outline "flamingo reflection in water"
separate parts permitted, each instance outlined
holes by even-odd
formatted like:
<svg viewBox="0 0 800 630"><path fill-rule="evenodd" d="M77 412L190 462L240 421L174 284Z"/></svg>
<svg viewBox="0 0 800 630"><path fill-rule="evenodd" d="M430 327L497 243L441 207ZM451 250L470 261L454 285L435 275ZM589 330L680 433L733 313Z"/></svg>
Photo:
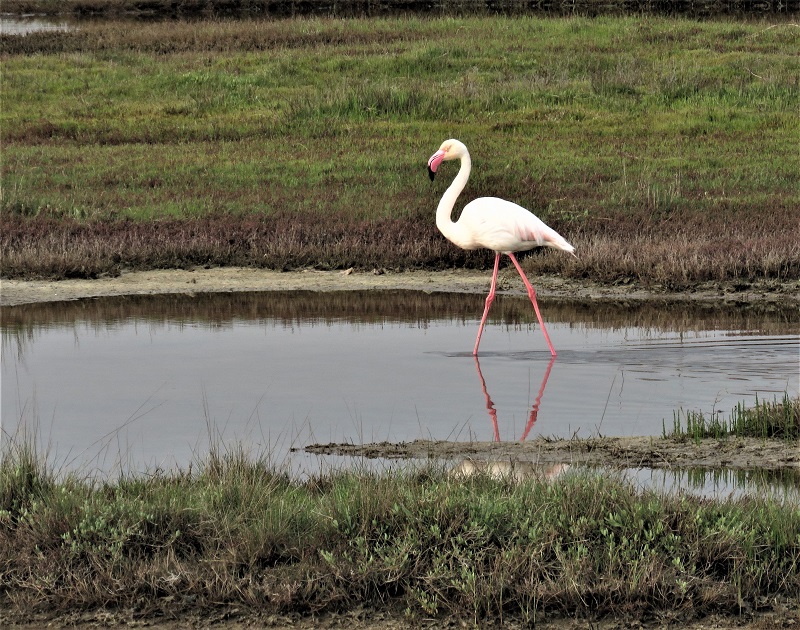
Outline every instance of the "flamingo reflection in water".
<svg viewBox="0 0 800 630"><path fill-rule="evenodd" d="M525 441L527 437L537 420L542 397L554 363L557 357L552 357L549 362L544 374L539 391L530 412L527 424L519 440L521 442ZM494 439L497 443L501 441L496 410L487 389L486 383L481 370L479 361L477 356L474 357L476 368L486 402L486 407L493 424L494 435Z"/></svg>
<svg viewBox="0 0 800 630"><path fill-rule="evenodd" d="M495 461L466 459L453 469L452 474L462 476L471 476L477 474L487 474L491 477L509 479L520 481L532 477L537 477L550 480L565 472L569 468L569 464L559 463L539 464L534 461L511 460ZM538 414L542 398L556 357L552 356L547 366L537 395L530 411L527 423L518 441L524 442L538 419ZM495 442L501 442L496 409L488 391L485 379L482 373L478 357L474 356L476 368L486 403L486 408L492 422Z"/></svg>

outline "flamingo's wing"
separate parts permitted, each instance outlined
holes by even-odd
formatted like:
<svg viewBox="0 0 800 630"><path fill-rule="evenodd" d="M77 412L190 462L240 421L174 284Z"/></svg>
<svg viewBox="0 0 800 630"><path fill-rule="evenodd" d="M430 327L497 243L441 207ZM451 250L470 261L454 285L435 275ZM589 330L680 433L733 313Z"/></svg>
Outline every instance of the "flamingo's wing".
<svg viewBox="0 0 800 630"><path fill-rule="evenodd" d="M571 253L575 250L564 238L529 211L518 205L502 199L491 197L483 197L470 202L464 209L458 222L468 231L477 246L505 253L523 251L542 246L551 246Z"/></svg>

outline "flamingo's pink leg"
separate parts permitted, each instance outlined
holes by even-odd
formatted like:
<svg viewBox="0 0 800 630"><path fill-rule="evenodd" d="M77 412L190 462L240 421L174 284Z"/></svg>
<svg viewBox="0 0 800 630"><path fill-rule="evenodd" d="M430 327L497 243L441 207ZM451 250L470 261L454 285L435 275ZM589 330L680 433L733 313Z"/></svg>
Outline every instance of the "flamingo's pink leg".
<svg viewBox="0 0 800 630"><path fill-rule="evenodd" d="M526 287L530 299L532 303L539 322L540 326L550 350L552 357L556 357L557 354L553 347L541 316L536 298L536 294L534 289L528 280L516 258L513 253L508 253L511 259L519 273Z"/></svg>
<svg viewBox="0 0 800 630"><path fill-rule="evenodd" d="M490 290L485 302L485 309L482 318L473 352L473 356L477 356L480 341L490 307L495 298L497 277L498 277L500 258L501 254L497 252L495 261Z"/></svg>

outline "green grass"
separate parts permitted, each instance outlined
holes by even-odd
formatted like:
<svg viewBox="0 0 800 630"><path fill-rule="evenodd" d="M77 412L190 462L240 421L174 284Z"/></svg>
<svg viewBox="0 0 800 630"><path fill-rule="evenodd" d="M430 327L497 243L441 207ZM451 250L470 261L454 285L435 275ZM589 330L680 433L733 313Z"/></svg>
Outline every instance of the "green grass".
<svg viewBox="0 0 800 630"><path fill-rule="evenodd" d="M792 280L800 277L800 233L795 214L800 205L799 110L800 106L800 29L790 23L707 21L645 17L555 18L486 18L258 21L252 20L151 23L87 22L74 32L0 37L4 104L0 118L3 159L2 220L27 224L42 216L91 223L126 218L148 222L169 217L183 221L223 214L232 225L247 217L295 219L301 230L334 217L361 230L383 221L403 221L408 229L383 244L383 260L364 254L356 265L405 269L409 261L390 257L409 232L440 239L432 227L435 205L454 169L446 169L434 185L425 178L425 160L446 137L460 137L471 149L475 168L464 197L499 196L520 202L564 234L578 248L580 262L557 259L546 264L551 271L608 282L625 280L684 287L703 280L764 279ZM354 262L309 249L308 259L297 260L266 238L261 243L287 262L265 263L261 252L226 259L224 247L205 260L216 264L346 267ZM101 260L102 271L204 262L193 243L170 264L147 252L116 262L76 241L65 249L83 251L83 262L61 266L91 268L86 260ZM60 276L61 270L36 268L44 253L22 241L3 240L4 275ZM460 265L464 262L445 245L421 266ZM359 259L358 244L342 244Z"/></svg>
<svg viewBox="0 0 800 630"><path fill-rule="evenodd" d="M640 618L665 612L684 619L716 612L733 612L767 601L795 603L800 585L800 509L765 497L718 501L639 490L620 478L588 473L567 475L552 482L499 480L487 477L453 478L438 466L381 473L333 471L302 481L293 480L262 458L237 449L213 452L187 470L101 481L74 474L57 475L29 445L6 441L0 474L0 603L20 619L37 613L62 614L78 611L136 609L147 615L208 614L221 608L272 614L339 612L360 608L405 612L410 618L454 618L473 622L515 617L528 623L563 615L600 619L608 615L633 615Z"/></svg>
<svg viewBox="0 0 800 630"><path fill-rule="evenodd" d="M748 407L739 402L726 419L713 412L707 416L701 411L679 411L674 414L672 431L669 435L664 427L664 437L672 437L685 440L690 439L697 441L704 438L752 437L770 439L774 438L789 441L800 441L800 397L791 398L785 393L781 402L776 399L771 402L757 399L754 407Z"/></svg>

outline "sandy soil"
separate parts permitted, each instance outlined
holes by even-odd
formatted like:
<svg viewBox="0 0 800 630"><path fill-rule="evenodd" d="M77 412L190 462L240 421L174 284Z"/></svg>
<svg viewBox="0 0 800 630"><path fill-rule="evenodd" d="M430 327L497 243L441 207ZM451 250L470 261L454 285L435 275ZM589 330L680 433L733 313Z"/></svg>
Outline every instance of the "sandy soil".
<svg viewBox="0 0 800 630"><path fill-rule="evenodd" d="M345 290L394 289L484 293L489 289L490 272L457 270L389 273L308 270L297 272L281 272L248 268L199 268L192 270L161 270L125 273L119 276L91 280L29 281L3 279L0 283L0 307L37 302L58 301L92 297L144 294L287 290L341 291ZM655 288L649 292L633 286L609 286L580 282L553 276L537 277L534 284L540 296L581 300L622 298L636 300L657 299L675 301L723 301L736 303L765 302L800 304L800 283L770 283L737 286L709 283L685 292L673 293ZM524 288L512 268L500 272L499 289L524 295Z"/></svg>
<svg viewBox="0 0 800 630"><path fill-rule="evenodd" d="M789 469L800 467L800 450L781 442L733 439L724 441L706 440L699 444L646 437L556 441L540 439L525 443L462 443L419 441L404 443L312 445L306 448L311 452L394 458L442 458L462 460L459 472L466 474L491 466L493 470L520 475L535 470L557 475L564 465L579 463L631 466L671 467L680 466ZM290 273L240 268L142 271L94 280L34 281L4 280L0 283L0 306L117 295L286 290L310 290L327 291L381 289L402 289L481 293L488 290L489 274L481 271L458 271L389 273L323 272L310 270ZM212 615L190 616L175 620L141 619L123 612L107 613L102 611L64 617L49 615L21 621L0 615L0 626L31 630L38 628L148 627L157 630L213 627L222 630L241 630L245 628L378 630L423 629L464 627L461 623L437 620L407 620L403 615L374 611L364 611L314 618L241 615L235 610ZM577 282L554 277L539 277L535 285L540 296L581 300L610 299L680 301L714 301L744 304L757 302L800 304L800 283L739 286L708 284L686 292L646 291L630 286L610 287ZM616 629L627 628L709 630L800 628L800 611L779 604L766 613L744 611L744 615L716 615L695 621L682 616L646 620L632 619L550 619L535 626L544 630ZM501 273L500 288L513 293L523 293L523 287L509 271ZM501 625L507 628L524 627L512 620Z"/></svg>

